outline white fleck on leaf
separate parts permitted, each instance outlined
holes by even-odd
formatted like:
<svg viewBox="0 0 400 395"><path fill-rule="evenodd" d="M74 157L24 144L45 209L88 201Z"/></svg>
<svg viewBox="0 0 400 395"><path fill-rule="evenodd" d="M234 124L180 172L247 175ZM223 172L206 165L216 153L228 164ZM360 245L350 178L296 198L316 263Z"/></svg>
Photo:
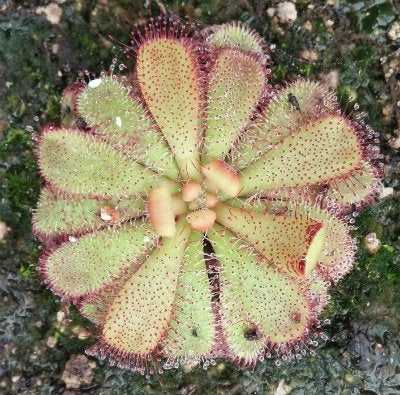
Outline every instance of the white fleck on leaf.
<svg viewBox="0 0 400 395"><path fill-rule="evenodd" d="M98 79L91 80L88 84L89 87L92 88L96 88L102 83L102 79L100 78L96 78Z"/></svg>

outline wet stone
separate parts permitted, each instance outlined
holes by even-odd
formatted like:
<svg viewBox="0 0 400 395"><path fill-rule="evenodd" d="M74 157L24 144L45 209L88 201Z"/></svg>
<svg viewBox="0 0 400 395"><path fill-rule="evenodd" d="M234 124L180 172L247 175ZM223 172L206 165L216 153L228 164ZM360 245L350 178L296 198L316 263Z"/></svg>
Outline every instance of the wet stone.
<svg viewBox="0 0 400 395"><path fill-rule="evenodd" d="M0 221L0 240L4 239L10 230L10 229L4 221Z"/></svg>
<svg viewBox="0 0 400 395"><path fill-rule="evenodd" d="M280 23L287 24L292 24L297 18L297 11L294 3L286 1L278 4L277 11L277 15L279 19Z"/></svg>
<svg viewBox="0 0 400 395"><path fill-rule="evenodd" d="M73 355L68 361L62 374L61 380L65 382L66 388L73 389L77 389L82 385L86 385L91 384L94 377L94 372L93 367L88 358L83 355Z"/></svg>
<svg viewBox="0 0 400 395"><path fill-rule="evenodd" d="M372 254L374 254L379 250L381 246L381 242L377 237L376 233L370 232L372 233L370 233L366 235L364 240L366 249Z"/></svg>

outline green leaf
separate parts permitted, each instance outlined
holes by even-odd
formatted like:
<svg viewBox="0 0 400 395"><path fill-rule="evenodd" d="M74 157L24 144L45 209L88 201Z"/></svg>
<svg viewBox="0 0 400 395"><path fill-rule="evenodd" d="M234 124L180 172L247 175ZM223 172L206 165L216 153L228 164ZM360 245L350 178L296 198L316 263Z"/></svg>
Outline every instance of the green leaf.
<svg viewBox="0 0 400 395"><path fill-rule="evenodd" d="M174 184L141 165L130 160L125 156L108 145L100 141L93 136L70 129L59 129L45 132L41 138L38 149L38 160L40 169L47 181L66 193L88 197L99 197L117 199L146 194L152 187L157 186L161 182L171 186L171 190L175 192L177 188Z"/></svg>
<svg viewBox="0 0 400 395"><path fill-rule="evenodd" d="M306 216L303 217L299 216L287 217L283 215L274 215L245 210L222 203L218 203L214 208L217 215L217 222L236 234L238 238L252 245L257 252L287 272L297 276L305 276L309 275L317 263L325 241L326 228L322 222L316 221Z"/></svg>
<svg viewBox="0 0 400 395"><path fill-rule="evenodd" d="M329 183L329 187L326 194L326 199L333 199L341 205L348 205L360 202L372 196L376 192L378 180L377 172L369 162L362 161L359 168L354 170L349 177L336 179Z"/></svg>
<svg viewBox="0 0 400 395"><path fill-rule="evenodd" d="M249 29L245 24L234 22L215 26L212 28L212 32L206 41L212 46L216 48L221 48L229 47L238 48L243 51L257 54L263 56L265 52L265 44L261 37L253 30Z"/></svg>
<svg viewBox="0 0 400 395"><path fill-rule="evenodd" d="M261 259L249 245L238 240L233 233L215 225L213 230L208 232L207 236L210 240L220 264L219 278L220 294L220 306L221 323L227 344L233 356L243 359L245 363L255 363L259 355L263 354L266 345L283 343L293 341L305 335L310 315L310 307L306 297L293 279L279 271L267 261Z"/></svg>
<svg viewBox="0 0 400 395"><path fill-rule="evenodd" d="M100 324L103 322L104 316L104 312L102 309L103 306L97 301L95 301L89 297L90 298L85 298L79 303L78 308L83 317L87 318L87 319L96 324ZM107 293L106 298L108 295Z"/></svg>
<svg viewBox="0 0 400 395"><path fill-rule="evenodd" d="M151 40L147 40L138 48L137 65L137 76L142 94L150 111L164 135L177 162L182 178L199 182L201 181L201 176L199 162L199 115L200 111L199 72L197 61L190 47L182 41L170 38L158 38Z"/></svg>
<svg viewBox="0 0 400 395"><path fill-rule="evenodd" d="M215 159L223 159L229 151L250 118L254 111L263 89L265 77L265 71L261 62L255 57L231 48L225 48L219 52L210 72L210 80L207 95L206 121L207 125L203 150L204 159L206 163Z"/></svg>
<svg viewBox="0 0 400 395"><path fill-rule="evenodd" d="M331 91L319 83L305 80L298 80L288 85L278 92L268 104L261 117L256 120L243 135L242 139L231 148L232 164L241 169L247 167L271 149L283 139L313 121L325 116L338 108L336 97ZM295 105L299 105L297 109Z"/></svg>
<svg viewBox="0 0 400 395"><path fill-rule="evenodd" d="M100 229L108 225L101 217L101 209L105 207L111 207L116 209L121 223L139 216L144 213L144 202L138 199L118 201L118 200L106 201L99 199L82 198L74 196L67 196L55 190L55 191L46 187L42 188L37 207L33 214L33 225L35 233L39 238L47 238L58 235L67 234L87 233L87 232Z"/></svg>
<svg viewBox="0 0 400 395"><path fill-rule="evenodd" d="M161 133L156 130L156 126L141 103L135 98L131 96L130 90L124 85L123 81L115 76L109 76L94 80L83 90L78 99L78 109L80 113L91 127L95 128L96 133L104 136L121 150L152 169L172 179L176 179L178 175L178 168L170 150Z"/></svg>
<svg viewBox="0 0 400 395"><path fill-rule="evenodd" d="M184 257L185 249L191 228L186 223L185 219L181 218L177 224L177 231L174 237L162 239L160 248L154 250L150 256L127 282L120 289L109 308L104 324L101 340L110 349L118 350L120 355L125 355L127 359L134 355L144 356L155 350L168 326L172 313L172 308L176 293L177 282L179 273Z"/></svg>
<svg viewBox="0 0 400 395"><path fill-rule="evenodd" d="M310 123L284 138L255 162L239 173L242 187L241 196L249 196L257 193L262 195L280 188L293 188L329 182L335 179L342 179L347 178L360 166L362 159L361 145L351 123L341 116L331 115Z"/></svg>
<svg viewBox="0 0 400 395"><path fill-rule="evenodd" d="M173 308L173 313L166 336L162 343L163 354L172 362L178 358L185 360L196 360L210 353L215 337L215 320L211 305L211 292L203 252L202 233L192 232L189 239L185 254L185 260L178 279L178 286Z"/></svg>
<svg viewBox="0 0 400 395"><path fill-rule="evenodd" d="M147 252L153 248L155 235L148 223L139 221L133 224L123 224L120 229L112 228L106 229L85 235L64 244L53 252L42 262L40 270L45 280L53 291L68 298L76 298L91 293L97 292L106 285L114 282L116 277L120 275L127 269L134 267L144 257Z"/></svg>

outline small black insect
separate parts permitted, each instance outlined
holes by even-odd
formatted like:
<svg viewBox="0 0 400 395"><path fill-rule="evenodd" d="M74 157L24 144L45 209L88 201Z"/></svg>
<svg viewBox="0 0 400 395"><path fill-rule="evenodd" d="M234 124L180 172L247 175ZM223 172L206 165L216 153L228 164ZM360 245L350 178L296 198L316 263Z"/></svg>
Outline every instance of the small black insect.
<svg viewBox="0 0 400 395"><path fill-rule="evenodd" d="M292 322L298 324L296 323L300 323L301 319L301 314L297 312L294 312L291 316L291 318L290 316Z"/></svg>
<svg viewBox="0 0 400 395"><path fill-rule="evenodd" d="M322 186L321 190L318 195L318 198L320 198L320 206L322 209L324 202L326 196L327 196L330 187L328 183L324 183Z"/></svg>
<svg viewBox="0 0 400 395"><path fill-rule="evenodd" d="M83 117L77 117L75 120L75 125L81 130L86 130L88 129L87 124Z"/></svg>
<svg viewBox="0 0 400 395"><path fill-rule="evenodd" d="M191 333L193 337L198 337L198 333L196 329L192 329Z"/></svg>
<svg viewBox="0 0 400 395"><path fill-rule="evenodd" d="M259 336L257 332L256 328L248 328L248 329L244 331L244 338L249 341L254 341L259 339Z"/></svg>
<svg viewBox="0 0 400 395"><path fill-rule="evenodd" d="M296 97L291 93L289 93L288 96L288 102L297 110L301 113L301 110L300 105Z"/></svg>
<svg viewBox="0 0 400 395"><path fill-rule="evenodd" d="M61 117L64 118L70 114L71 112L72 111L70 106L68 105L64 105L66 106L62 106L61 111Z"/></svg>

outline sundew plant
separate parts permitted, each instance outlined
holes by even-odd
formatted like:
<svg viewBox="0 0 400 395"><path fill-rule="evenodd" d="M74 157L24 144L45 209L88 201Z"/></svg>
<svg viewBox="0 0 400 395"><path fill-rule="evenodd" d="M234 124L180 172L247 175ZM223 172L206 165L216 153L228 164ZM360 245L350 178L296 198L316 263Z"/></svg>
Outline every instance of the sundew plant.
<svg viewBox="0 0 400 395"><path fill-rule="evenodd" d="M244 366L252 366L265 358L273 358L277 364L312 354L323 335L318 317L329 301L329 288L352 269L356 245L350 234L354 211L373 200L380 178L379 153L374 145L376 134L360 120L352 120L341 112L334 93L318 82L302 79L279 86L269 84L268 54L265 43L258 34L241 24L232 23L194 31L173 20L159 19L151 21L142 34L135 32L126 52L135 65L118 74L108 73L86 82L77 82L65 89L62 99L62 125L47 125L37 137L37 160L44 183L33 219L34 232L44 247L39 269L44 281L56 295L77 306L81 314L96 324L96 342L86 353L109 359L110 363L145 374L187 363L199 363L205 368L217 358L224 358Z"/></svg>

